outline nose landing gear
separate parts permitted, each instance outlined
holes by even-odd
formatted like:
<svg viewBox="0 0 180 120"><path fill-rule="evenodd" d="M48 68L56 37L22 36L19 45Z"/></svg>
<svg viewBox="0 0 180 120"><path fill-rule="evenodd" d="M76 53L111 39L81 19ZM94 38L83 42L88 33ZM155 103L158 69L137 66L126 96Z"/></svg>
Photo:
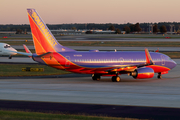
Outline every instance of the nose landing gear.
<svg viewBox="0 0 180 120"><path fill-rule="evenodd" d="M160 79L162 79L162 77L161 73L158 73L158 74L157 78Z"/></svg>

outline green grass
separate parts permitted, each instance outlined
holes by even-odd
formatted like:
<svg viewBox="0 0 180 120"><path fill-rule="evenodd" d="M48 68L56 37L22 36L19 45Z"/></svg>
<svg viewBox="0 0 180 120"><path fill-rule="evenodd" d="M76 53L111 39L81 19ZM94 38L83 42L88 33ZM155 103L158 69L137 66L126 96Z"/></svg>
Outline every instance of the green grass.
<svg viewBox="0 0 180 120"><path fill-rule="evenodd" d="M0 36L0 40L4 41L9 40L32 40L32 38L20 37L21 38L15 37L5 38L1 38Z"/></svg>
<svg viewBox="0 0 180 120"><path fill-rule="evenodd" d="M112 117L94 116L82 115L78 115L62 114L58 114L44 113L34 112L30 112L14 111L6 111L0 110L0 120L137 120L139 119L127 118L118 118Z"/></svg>
<svg viewBox="0 0 180 120"><path fill-rule="evenodd" d="M38 76L49 75L53 75L66 74L70 73L70 72L59 70L48 66L35 64L0 64L0 76ZM44 72L31 72L25 71L27 72L22 71L22 68L27 68L25 67L40 68L44 68Z"/></svg>
<svg viewBox="0 0 180 120"><path fill-rule="evenodd" d="M27 43L24 39L24 41L14 41L16 40L12 41L7 41L3 40L5 41L1 40L0 41L0 42L10 44L11 46L14 45L23 45L24 44L29 45L33 45L33 41L27 41Z"/></svg>

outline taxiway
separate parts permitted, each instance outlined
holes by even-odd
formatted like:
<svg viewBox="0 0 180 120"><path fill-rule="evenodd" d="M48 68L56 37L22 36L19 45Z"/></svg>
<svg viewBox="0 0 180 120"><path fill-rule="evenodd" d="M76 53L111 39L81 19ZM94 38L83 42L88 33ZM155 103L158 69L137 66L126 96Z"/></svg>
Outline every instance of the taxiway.
<svg viewBox="0 0 180 120"><path fill-rule="evenodd" d="M124 75L121 76L122 82L111 82L110 77L103 77L101 81L93 81L90 75L79 75L75 74L67 75L60 75L52 78L50 77L47 78L41 77L36 78L26 77L22 79L17 78L13 79L9 78L0 78L0 100L12 100L35 101L53 102L70 103L75 103L94 104L117 105L145 106L157 107L161 107L180 108L180 76L179 72L180 66L180 59L175 59L178 65L166 75L163 75L163 79L157 79L155 75L152 79L148 79L138 80L134 79L130 76Z"/></svg>

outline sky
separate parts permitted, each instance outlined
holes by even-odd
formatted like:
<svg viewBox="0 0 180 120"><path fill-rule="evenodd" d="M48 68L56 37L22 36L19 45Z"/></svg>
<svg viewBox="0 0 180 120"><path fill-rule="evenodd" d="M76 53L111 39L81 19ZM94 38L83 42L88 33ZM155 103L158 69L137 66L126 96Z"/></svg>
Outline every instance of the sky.
<svg viewBox="0 0 180 120"><path fill-rule="evenodd" d="M180 0L0 0L0 24L29 24L26 8L34 8L40 15L45 23L50 24L56 24L79 23L115 23L119 24L130 23L137 23L137 22L141 23L148 22L152 23L159 22L180 22L180 18L179 14L180 8Z"/></svg>

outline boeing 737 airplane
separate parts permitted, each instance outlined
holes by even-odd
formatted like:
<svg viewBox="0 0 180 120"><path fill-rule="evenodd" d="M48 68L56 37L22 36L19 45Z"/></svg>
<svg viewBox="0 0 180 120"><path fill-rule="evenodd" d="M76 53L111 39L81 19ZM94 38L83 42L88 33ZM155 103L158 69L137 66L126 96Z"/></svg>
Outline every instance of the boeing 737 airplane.
<svg viewBox="0 0 180 120"><path fill-rule="evenodd" d="M4 43L0 43L0 55L8 55L10 60L14 54L15 55L18 53L14 53L18 51L16 50L8 44Z"/></svg>
<svg viewBox="0 0 180 120"><path fill-rule="evenodd" d="M162 74L167 74L169 70L170 70L176 66L176 63L172 60L166 55L160 53L154 52L149 52L147 48L145 51L125 51L101 52L97 50L92 50L84 52L80 51L76 51L61 45L58 42L48 28L36 11L35 9L27 9L29 21L30 23L32 35L36 53L32 54L26 46L24 46L27 52L27 53L19 53L29 56L31 56L33 60L38 62L55 68L72 72L76 73L87 74L92 74L92 80L100 80L100 76L112 76L112 82L119 82L120 80L119 75L124 74L132 75L131 76L136 79L141 79L152 78L156 72L158 74L158 78L162 78Z"/></svg>

